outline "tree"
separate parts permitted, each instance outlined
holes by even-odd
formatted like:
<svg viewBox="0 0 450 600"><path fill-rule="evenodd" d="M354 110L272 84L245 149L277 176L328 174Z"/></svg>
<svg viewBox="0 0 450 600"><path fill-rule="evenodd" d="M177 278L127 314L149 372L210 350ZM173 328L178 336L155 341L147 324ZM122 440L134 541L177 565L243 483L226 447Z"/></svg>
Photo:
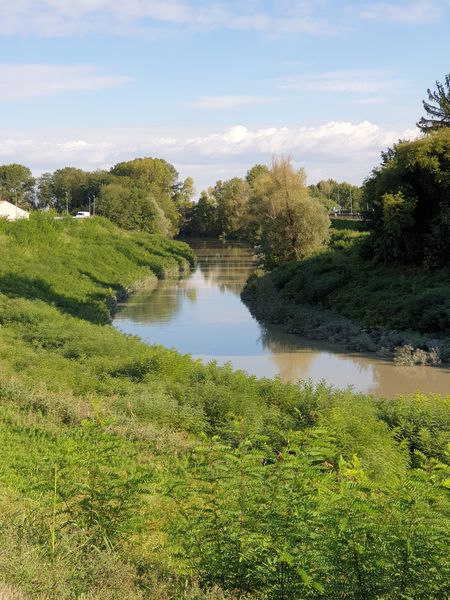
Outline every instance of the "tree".
<svg viewBox="0 0 450 600"><path fill-rule="evenodd" d="M166 235L170 232L170 224L158 204L150 194L141 188L138 187L134 188L124 186L119 183L111 183L101 188L97 204L97 213L106 217L123 229L134 230L142 230L151 233L158 233Z"/></svg>
<svg viewBox="0 0 450 600"><path fill-rule="evenodd" d="M193 204L192 199L195 193L194 182L191 177L187 177L184 181L179 183L174 186L174 190L173 199L179 215L179 228L181 232L188 228L189 221L192 215L191 214Z"/></svg>
<svg viewBox="0 0 450 600"><path fill-rule="evenodd" d="M56 209L59 212L66 212L70 213L77 210L87 208L89 202L88 185L89 174L81 169L73 167L64 167L53 172L50 177L44 173L45 180L39 182L39 190L46 191L49 201L49 206Z"/></svg>
<svg viewBox="0 0 450 600"><path fill-rule="evenodd" d="M374 169L364 185L364 200L368 207L368 225L371 230L370 247L375 257L387 263L397 262L438 266L448 264L450 257L450 128L444 128L421 139L410 142L401 141L383 155L382 165Z"/></svg>
<svg viewBox="0 0 450 600"><path fill-rule="evenodd" d="M427 90L428 98L428 102L423 100L423 106L427 114L427 116L420 119L417 125L423 133L428 133L440 129L450 127L450 73L445 76L444 84L436 81L436 91Z"/></svg>
<svg viewBox="0 0 450 600"><path fill-rule="evenodd" d="M305 174L303 170L294 170L289 159L273 160L272 166L268 172L260 175L254 183L252 196L250 200L252 216L259 224L258 238L263 252L269 265L281 262L306 257L323 246L328 239L330 222L326 209L321 205L310 198L305 183Z"/></svg>
<svg viewBox="0 0 450 600"><path fill-rule="evenodd" d="M132 179L134 184L146 190L146 192L152 196L164 213L171 225L169 235L176 235L179 230L179 214L175 202L175 198L179 190L178 173L174 167L164 159L145 157L123 162L117 164L110 170L111 174L121 178L125 176Z"/></svg>
<svg viewBox="0 0 450 600"><path fill-rule="evenodd" d="M246 220L248 199L248 184L242 179L236 177L227 181L218 181L211 191L211 194L217 205L217 218L220 235L228 239L240 237L244 229Z"/></svg>
<svg viewBox="0 0 450 600"><path fill-rule="evenodd" d="M254 186L253 185L261 175L267 174L269 171L269 166L261 164L256 164L247 172L246 176L246 180L250 187Z"/></svg>
<svg viewBox="0 0 450 600"><path fill-rule="evenodd" d="M189 236L210 237L218 237L219 235L217 216L217 205L214 199L204 190L200 196L199 200L191 205L182 233Z"/></svg>
<svg viewBox="0 0 450 600"><path fill-rule="evenodd" d="M15 163L0 166L0 199L8 201L24 209L28 209L32 206L34 189L36 181L28 167Z"/></svg>

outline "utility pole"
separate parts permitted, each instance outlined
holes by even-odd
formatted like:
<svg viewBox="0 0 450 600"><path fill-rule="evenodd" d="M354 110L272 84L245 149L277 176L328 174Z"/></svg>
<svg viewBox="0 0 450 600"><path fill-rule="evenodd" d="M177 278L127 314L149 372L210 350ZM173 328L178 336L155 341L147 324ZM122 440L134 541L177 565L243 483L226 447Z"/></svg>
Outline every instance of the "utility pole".
<svg viewBox="0 0 450 600"><path fill-rule="evenodd" d="M352 191L350 187L350 212L353 216L353 212L352 195Z"/></svg>
<svg viewBox="0 0 450 600"><path fill-rule="evenodd" d="M66 204L66 216L70 215L69 214L69 209L68 194L69 196L68 191L65 192Z"/></svg>

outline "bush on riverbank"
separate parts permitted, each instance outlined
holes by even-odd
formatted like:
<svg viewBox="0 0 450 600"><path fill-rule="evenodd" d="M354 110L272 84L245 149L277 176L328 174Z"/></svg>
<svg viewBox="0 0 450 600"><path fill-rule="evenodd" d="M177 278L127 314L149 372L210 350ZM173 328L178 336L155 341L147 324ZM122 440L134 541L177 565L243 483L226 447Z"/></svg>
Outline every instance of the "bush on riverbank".
<svg viewBox="0 0 450 600"><path fill-rule="evenodd" d="M449 398L400 398L384 402L305 383L300 387L275 380L259 380L227 367L208 366L161 347L147 347L136 338L120 334L107 323L116 292L129 288L134 280L183 270L193 259L189 247L155 237L122 232L103 220L75 223L44 220L2 225L1 245L7 261L2 262L0 304L0 442L2 449L0 508L0 578L5 588L27 598L202 600L407 596L420 599L441 598L448 594L449 566L446 557L446 483Z"/></svg>

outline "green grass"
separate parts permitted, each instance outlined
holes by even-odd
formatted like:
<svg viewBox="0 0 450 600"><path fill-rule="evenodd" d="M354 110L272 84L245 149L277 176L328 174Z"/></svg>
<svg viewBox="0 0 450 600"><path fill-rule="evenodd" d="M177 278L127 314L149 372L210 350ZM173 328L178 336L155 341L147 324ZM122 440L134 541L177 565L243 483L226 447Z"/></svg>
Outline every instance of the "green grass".
<svg viewBox="0 0 450 600"><path fill-rule="evenodd" d="M357 232L364 231L364 223L362 220L342 217L341 217L331 217L331 226L333 230L359 231Z"/></svg>
<svg viewBox="0 0 450 600"><path fill-rule="evenodd" d="M358 246L367 234L348 230L332 230L331 243L329 249L305 260L287 263L264 277L272 284L281 305L308 305L333 311L339 315L361 322L364 327L392 329L398 331L411 330L434 337L450 337L450 272L449 268L431 271L417 268L381 265L359 257Z"/></svg>
<svg viewBox="0 0 450 600"><path fill-rule="evenodd" d="M154 284L157 277L184 273L194 261L190 247L155 236L123 232L102 219L55 221L40 215L28 222L1 223L0 348L0 591L32 598L199 600L362 597L439 598L448 596L449 565L446 556L449 398L419 396L382 401L321 386L284 384L277 380L260 380L213 364L205 365L170 350L144 345L139 339L121 334L108 324L117 297L141 280Z"/></svg>

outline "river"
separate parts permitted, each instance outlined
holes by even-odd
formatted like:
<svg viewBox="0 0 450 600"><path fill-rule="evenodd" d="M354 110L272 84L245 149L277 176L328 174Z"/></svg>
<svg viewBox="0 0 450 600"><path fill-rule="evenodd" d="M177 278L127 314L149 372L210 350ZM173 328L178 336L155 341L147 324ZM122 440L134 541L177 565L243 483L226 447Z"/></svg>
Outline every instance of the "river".
<svg viewBox="0 0 450 600"><path fill-rule="evenodd" d="M282 380L295 382L301 379L310 379L315 382L323 380L338 388L352 387L354 391L368 393L378 396L391 396L419 391L450 394L450 369L434 367L402 367L375 356L348 352L338 346L307 340L295 335L284 333L279 326L265 326L255 320L240 299L241 290L254 265L251 253L245 248L227 247L211 244L199 244L195 249L198 259L198 268L186 280L161 280L155 290L138 293L120 307L113 324L122 332L137 335L149 344L160 344L191 355L206 362L214 360L220 365L230 362L233 367L261 377L280 376Z"/></svg>

